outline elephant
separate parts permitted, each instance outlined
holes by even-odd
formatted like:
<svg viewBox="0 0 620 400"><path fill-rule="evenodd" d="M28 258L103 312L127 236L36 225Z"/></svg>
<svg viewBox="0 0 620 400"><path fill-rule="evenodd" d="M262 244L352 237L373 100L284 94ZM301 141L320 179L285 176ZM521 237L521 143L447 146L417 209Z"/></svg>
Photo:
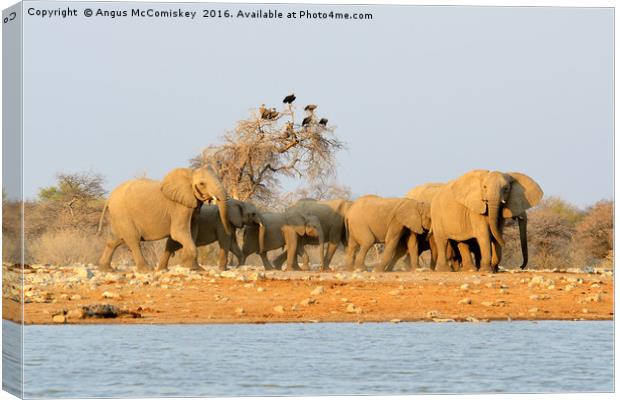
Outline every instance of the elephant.
<svg viewBox="0 0 620 400"><path fill-rule="evenodd" d="M353 203L345 199L319 200L308 198L304 198L299 200L287 209L287 212L298 212L304 215L314 215L319 219L323 234L327 245L327 249L317 241L317 237L307 236L299 243L302 247L306 245L315 245L319 244L322 261L321 266L321 271L327 270L340 243L345 248L347 244L345 224L345 216ZM305 249L298 249L298 253L304 253Z"/></svg>
<svg viewBox="0 0 620 400"><path fill-rule="evenodd" d="M521 242L524 260L523 269L527 262L526 210L538 204L544 195L539 185L531 177L519 172L502 173L498 171L480 170L473 170L447 183L439 189L431 204L432 230L438 253L436 270L443 271L450 270L446 253L449 240L457 241L464 269L476 269L471 260L469 244L474 238L480 255L478 261L481 272L494 272L501 259L501 250L504 243L502 232L506 218L516 218L519 222Z"/></svg>
<svg viewBox="0 0 620 400"><path fill-rule="evenodd" d="M364 263L368 250L376 243L386 243L381 260L374 268L375 272L385 271L388 266L393 264L397 248L405 235L412 270L417 269L419 251L418 244L421 236L427 235L431 228L429 204L406 198L384 198L374 195L367 195L356 200L349 210L345 219L348 237L346 265L349 270L355 269L365 269ZM354 255L359 246L359 250L353 264Z"/></svg>
<svg viewBox="0 0 620 400"><path fill-rule="evenodd" d="M267 251L286 247L287 266L289 270L300 270L297 261L297 253L300 249L299 242L300 238L316 238L321 248L326 239L319 220L317 216L287 210L281 213L262 213L263 224L259 226L251 225L245 228L242 252L244 257L254 253L259 253L265 269L273 269L273 265L267 257ZM278 269L282 264L283 258L279 257L279 259L275 264ZM321 253L321 265L323 265L323 257Z"/></svg>
<svg viewBox="0 0 620 400"><path fill-rule="evenodd" d="M230 234L227 234L221 221L218 207L210 205L203 206L193 223L197 225L197 235L195 241L197 247L204 246L217 241L220 248L218 266L220 270L225 270L228 262L228 252L232 251L237 258L239 265L243 265L245 259L236 241L236 229L238 229L251 224L262 225L262 218L261 214L253 204L235 199L229 199L227 202L228 220L229 224L232 228ZM168 237L166 247L158 265L158 270L167 269L169 259L174 252L180 248L180 244Z"/></svg>
<svg viewBox="0 0 620 400"><path fill-rule="evenodd" d="M412 189L405 194L405 197L426 203L430 205L433 199L438 192L445 184L443 183L428 183L426 184L420 185ZM426 250L431 250L431 258L430 267L433 271L435 268L437 253L436 247L431 232L426 238L422 238L420 245L420 253ZM454 253L452 247L448 247L448 260L455 261ZM406 250L401 244L397 250L397 258L400 255L405 254Z"/></svg>
<svg viewBox="0 0 620 400"><path fill-rule="evenodd" d="M152 270L146 264L140 246L140 241L153 241L170 237L182 245L184 254L183 265L192 269L198 269L196 246L193 242L197 232L197 225L190 223L198 216L198 211L204 202L216 201L224 229L229 233L226 190L213 171L205 167L196 169L178 168L168 173L161 182L149 179L134 179L121 184L111 193L103 209L99 223L99 233L107 208L110 216L110 228L105 247L98 264L101 271L111 271L111 262L115 249L123 243L129 246L138 271Z"/></svg>

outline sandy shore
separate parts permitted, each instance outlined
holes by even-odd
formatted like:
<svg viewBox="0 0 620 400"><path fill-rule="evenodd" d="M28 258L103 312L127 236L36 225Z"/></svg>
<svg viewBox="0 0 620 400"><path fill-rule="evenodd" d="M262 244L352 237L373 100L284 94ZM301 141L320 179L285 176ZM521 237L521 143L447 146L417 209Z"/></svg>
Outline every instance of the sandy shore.
<svg viewBox="0 0 620 400"><path fill-rule="evenodd" d="M87 324L97 323L128 324L309 322L447 321L534 320L613 320L613 277L611 272L590 274L584 273L521 271L493 274L463 273L439 273L428 271L385 273L347 272L333 273L265 271L260 268L249 267L223 272L211 269L196 273L176 266L166 273L138 274L131 271L116 273L99 273L96 268L74 267L29 266L24 273L24 323L30 324L72 323ZM20 321L21 307L19 300L19 270L5 265L3 277L3 318L15 321ZM109 305L113 318L101 318L92 314L93 305Z"/></svg>

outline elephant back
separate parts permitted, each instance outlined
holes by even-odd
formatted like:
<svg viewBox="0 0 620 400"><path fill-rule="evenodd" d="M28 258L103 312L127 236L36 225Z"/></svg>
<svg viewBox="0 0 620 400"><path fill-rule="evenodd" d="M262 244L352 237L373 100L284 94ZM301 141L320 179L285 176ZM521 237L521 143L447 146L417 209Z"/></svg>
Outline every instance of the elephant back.
<svg viewBox="0 0 620 400"><path fill-rule="evenodd" d="M428 183L416 187L407 192L405 196L407 198L413 199L418 201L425 202L430 204L433 199L445 184L443 183Z"/></svg>

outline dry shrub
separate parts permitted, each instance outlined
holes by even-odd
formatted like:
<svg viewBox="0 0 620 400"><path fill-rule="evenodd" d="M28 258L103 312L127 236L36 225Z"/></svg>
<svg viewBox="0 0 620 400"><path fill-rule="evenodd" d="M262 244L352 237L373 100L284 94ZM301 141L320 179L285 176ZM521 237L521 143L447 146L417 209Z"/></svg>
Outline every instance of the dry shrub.
<svg viewBox="0 0 620 400"><path fill-rule="evenodd" d="M501 263L502 267L507 268L518 268L522 262L522 256L520 242L518 223L512 219L507 219L505 222L505 227L503 231L503 237L505 241L505 245L502 250L503 251ZM531 269L531 262L529 266Z"/></svg>
<svg viewBox="0 0 620 400"><path fill-rule="evenodd" d="M3 198L2 237L3 235L2 250L3 261L11 263L20 263L22 255L21 250L21 202L9 201Z"/></svg>
<svg viewBox="0 0 620 400"><path fill-rule="evenodd" d="M42 264L67 265L78 263L96 263L98 257L103 249L104 242L102 238L98 238L91 235L85 235L83 231L66 229L67 230L53 231L46 232L40 236L26 241L26 246L30 256L31 262Z"/></svg>
<svg viewBox="0 0 620 400"><path fill-rule="evenodd" d="M548 208L543 206L531 212L528 218L528 235L530 262L530 268L544 269L563 268L571 267L572 256L571 247L572 238L575 232L574 225L565 214L559 213L552 208Z"/></svg>
<svg viewBox="0 0 620 400"><path fill-rule="evenodd" d="M601 201L584 211L559 198L552 197L544 200L540 205L528 213L528 236L529 258L528 269L578 268L602 264L609 265L613 259L613 203L609 201ZM522 260L518 224L512 220L507 220L504 232L504 238L507 244L503 249L502 265L509 268L519 266Z"/></svg>
<svg viewBox="0 0 620 400"><path fill-rule="evenodd" d="M610 201L600 201L588 209L585 215L576 226L576 232L573 241L576 260L584 265L595 265L607 261L613 260L613 203Z"/></svg>

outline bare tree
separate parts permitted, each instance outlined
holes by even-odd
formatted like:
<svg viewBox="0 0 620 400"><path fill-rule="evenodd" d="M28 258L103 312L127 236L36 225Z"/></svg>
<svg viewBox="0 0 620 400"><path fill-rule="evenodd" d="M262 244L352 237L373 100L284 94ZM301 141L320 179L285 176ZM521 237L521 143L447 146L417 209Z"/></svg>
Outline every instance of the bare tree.
<svg viewBox="0 0 620 400"><path fill-rule="evenodd" d="M280 192L280 177L299 177L310 183L335 176L335 152L345 147L344 143L334 136L334 127L327 125L324 119L316 121L313 110L309 110L303 124L296 124L294 105L288 104L283 110L267 109L263 105L252 112L249 118L239 121L234 129L224 134L223 143L209 146L191 160L192 167L209 166L219 175L232 198L243 200L252 199L260 204L269 205L274 203L276 194Z"/></svg>
<svg viewBox="0 0 620 400"><path fill-rule="evenodd" d="M82 172L78 173L57 173L57 184L40 189L39 194L40 203L25 203L26 209L31 211L28 217L30 223L27 227L27 233L41 232L50 228L55 229L62 229L73 228L88 229L96 226L98 215L101 211L106 191L103 187L104 179L102 175L91 172Z"/></svg>
<svg viewBox="0 0 620 400"><path fill-rule="evenodd" d="M351 189L348 186L340 184L334 180L327 181L324 179L320 178L307 185L301 187L291 192L285 193L279 196L280 200L278 205L283 209L291 205L297 201L304 198L312 198L318 200L341 199L351 200L353 196Z"/></svg>

